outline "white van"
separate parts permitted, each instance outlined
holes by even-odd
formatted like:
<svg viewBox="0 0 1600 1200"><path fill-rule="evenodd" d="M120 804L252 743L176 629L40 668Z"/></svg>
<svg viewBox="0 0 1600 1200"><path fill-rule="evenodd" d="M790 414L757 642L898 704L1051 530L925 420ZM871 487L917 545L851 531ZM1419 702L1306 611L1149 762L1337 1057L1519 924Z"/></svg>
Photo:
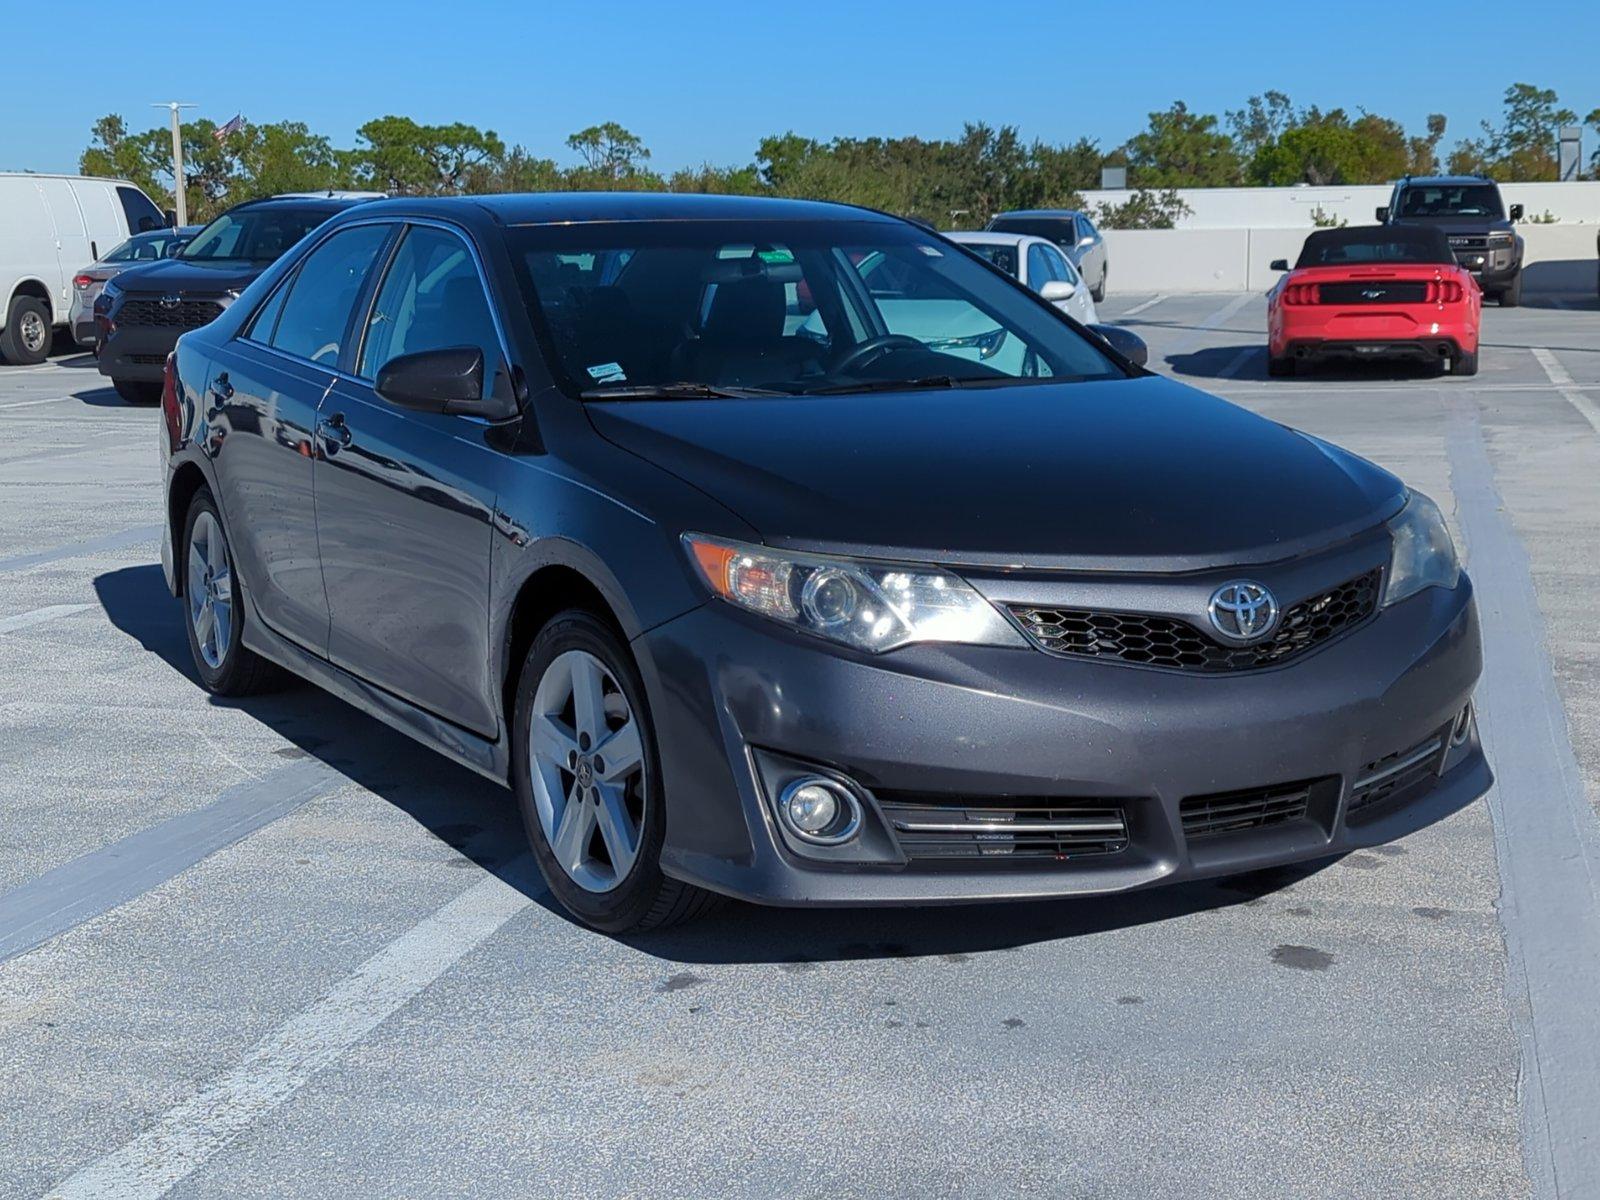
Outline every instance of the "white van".
<svg viewBox="0 0 1600 1200"><path fill-rule="evenodd" d="M71 280L76 272L135 233L162 227L168 223L156 205L137 186L121 180L25 173L0 173L0 360L14 364L42 363L50 348L52 328L67 325L71 304Z"/></svg>

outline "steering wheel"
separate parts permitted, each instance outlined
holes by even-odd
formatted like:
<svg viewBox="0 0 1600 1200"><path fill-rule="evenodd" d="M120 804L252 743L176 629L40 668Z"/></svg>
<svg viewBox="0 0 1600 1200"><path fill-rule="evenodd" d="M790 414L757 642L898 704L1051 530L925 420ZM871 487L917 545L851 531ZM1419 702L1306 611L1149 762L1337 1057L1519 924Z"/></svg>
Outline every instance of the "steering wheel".
<svg viewBox="0 0 1600 1200"><path fill-rule="evenodd" d="M832 371L841 373L853 370L895 349L925 349L923 343L910 336L890 333L871 338L853 348L832 364Z"/></svg>

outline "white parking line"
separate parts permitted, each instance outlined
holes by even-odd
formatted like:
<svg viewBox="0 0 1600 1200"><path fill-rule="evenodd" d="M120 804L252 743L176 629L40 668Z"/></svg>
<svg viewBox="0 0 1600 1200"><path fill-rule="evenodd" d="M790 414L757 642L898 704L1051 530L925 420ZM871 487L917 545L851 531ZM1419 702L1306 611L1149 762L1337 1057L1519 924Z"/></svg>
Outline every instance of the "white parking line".
<svg viewBox="0 0 1600 1200"><path fill-rule="evenodd" d="M1131 308L1121 314L1119 319L1139 314L1170 298L1168 294L1160 294Z"/></svg>
<svg viewBox="0 0 1600 1200"><path fill-rule="evenodd" d="M1258 297L1253 293L1245 293L1238 296L1200 321L1188 336L1178 343L1168 354L1169 359L1194 352L1205 338L1206 334L1218 329L1243 308Z"/></svg>
<svg viewBox="0 0 1600 1200"><path fill-rule="evenodd" d="M1600 434L1600 407L1580 390L1572 376L1548 348L1534 347L1531 352L1553 384L1562 395L1590 424Z"/></svg>
<svg viewBox="0 0 1600 1200"><path fill-rule="evenodd" d="M0 411L6 411L64 402L74 399L74 397L65 396L47 398L9 403L0 405Z"/></svg>
<svg viewBox="0 0 1600 1200"><path fill-rule="evenodd" d="M162 1196L266 1114L286 1102L317 1073L334 1062L510 920L533 903L526 894L493 875L474 885L376 953L323 997L269 1033L235 1067L162 1115L149 1129L48 1192L48 1200L153 1200Z"/></svg>
<svg viewBox="0 0 1600 1200"><path fill-rule="evenodd" d="M43 607L10 617L0 619L0 635L12 633L63 617L82 612L94 606L87 604L62 604Z"/></svg>

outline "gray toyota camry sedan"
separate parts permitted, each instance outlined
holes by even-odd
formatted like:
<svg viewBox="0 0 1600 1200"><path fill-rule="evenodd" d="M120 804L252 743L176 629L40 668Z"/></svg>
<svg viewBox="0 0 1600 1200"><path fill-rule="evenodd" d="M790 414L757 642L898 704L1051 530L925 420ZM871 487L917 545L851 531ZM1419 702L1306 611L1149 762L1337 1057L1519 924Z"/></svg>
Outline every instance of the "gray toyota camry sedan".
<svg viewBox="0 0 1600 1200"><path fill-rule="evenodd" d="M1481 651L1471 588L1436 504L1356 455L1144 370L1123 331L1086 329L951 242L906 221L849 206L726 197L572 194L374 202L333 217L277 262L217 320L184 336L167 366L162 427L167 572L205 688L238 696L294 673L514 790L548 887L574 916L606 931L657 926L700 912L720 895L784 905L919 904L1105 893L1334 855L1411 832L1481 795L1491 781L1472 715Z"/></svg>

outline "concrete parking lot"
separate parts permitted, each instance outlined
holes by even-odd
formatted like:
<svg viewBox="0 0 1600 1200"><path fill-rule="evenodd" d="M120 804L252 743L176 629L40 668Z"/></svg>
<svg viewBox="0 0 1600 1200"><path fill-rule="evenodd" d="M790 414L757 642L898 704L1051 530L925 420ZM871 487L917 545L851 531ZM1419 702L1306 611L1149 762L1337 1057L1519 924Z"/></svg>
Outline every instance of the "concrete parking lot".
<svg viewBox="0 0 1600 1200"><path fill-rule="evenodd" d="M691 927L618 940L578 928L554 912L527 863L511 796L308 686L236 704L212 701L195 685L177 605L165 593L157 557L156 411L123 406L83 354L0 373L0 1196L88 1197L568 1196L1533 1197L1600 1196L1600 522L1600 312L1593 295L1533 295L1524 309L1487 309L1481 375L1465 380L1367 368L1268 382L1261 295L1113 295L1101 313L1144 334L1156 369L1368 455L1435 497L1451 517L1477 584L1487 647L1480 713L1498 784L1487 798L1400 843L1300 869L1095 901L935 910L795 912L732 906Z"/></svg>

